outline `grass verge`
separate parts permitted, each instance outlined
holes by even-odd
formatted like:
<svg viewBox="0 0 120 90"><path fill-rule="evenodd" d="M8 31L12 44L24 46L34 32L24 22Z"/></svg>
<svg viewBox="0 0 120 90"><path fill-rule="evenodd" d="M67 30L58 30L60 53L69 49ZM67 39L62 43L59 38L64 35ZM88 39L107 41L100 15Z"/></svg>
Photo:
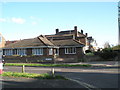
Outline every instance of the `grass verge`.
<svg viewBox="0 0 120 90"><path fill-rule="evenodd" d="M1 76L5 76L12 77L10 76L15 77L23 77L30 78L43 79L61 79L68 80L62 76L58 75L55 75L54 77L51 75L47 73L41 74L29 73L25 73L11 72L4 72L4 73L0 75Z"/></svg>
<svg viewBox="0 0 120 90"><path fill-rule="evenodd" d="M53 67L89 67L93 65L87 64L80 64L76 65L64 64L37 64L23 63L5 63L5 66L23 66L21 65L30 66L40 66Z"/></svg>

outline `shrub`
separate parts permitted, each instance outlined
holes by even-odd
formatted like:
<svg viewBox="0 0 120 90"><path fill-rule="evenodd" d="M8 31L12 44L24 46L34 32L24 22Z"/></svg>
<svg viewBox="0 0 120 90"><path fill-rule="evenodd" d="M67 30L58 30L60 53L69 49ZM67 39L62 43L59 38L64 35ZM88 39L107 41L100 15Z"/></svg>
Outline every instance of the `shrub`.
<svg viewBox="0 0 120 90"><path fill-rule="evenodd" d="M102 50L103 51L99 53L99 56L104 59L111 59L117 56L117 53L115 52L110 48L106 48Z"/></svg>
<svg viewBox="0 0 120 90"><path fill-rule="evenodd" d="M86 53L87 56L94 56L94 53Z"/></svg>
<svg viewBox="0 0 120 90"><path fill-rule="evenodd" d="M111 48L114 50L120 50L120 45L118 45Z"/></svg>
<svg viewBox="0 0 120 90"><path fill-rule="evenodd" d="M91 51L90 50L86 50L85 53L91 53Z"/></svg>

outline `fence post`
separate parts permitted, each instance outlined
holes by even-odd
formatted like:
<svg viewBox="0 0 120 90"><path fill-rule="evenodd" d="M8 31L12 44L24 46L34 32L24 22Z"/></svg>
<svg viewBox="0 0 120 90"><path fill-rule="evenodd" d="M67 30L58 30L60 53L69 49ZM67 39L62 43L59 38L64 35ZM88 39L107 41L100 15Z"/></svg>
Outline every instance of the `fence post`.
<svg viewBox="0 0 120 90"><path fill-rule="evenodd" d="M54 78L54 68L52 68L52 75Z"/></svg>
<svg viewBox="0 0 120 90"><path fill-rule="evenodd" d="M3 64L1 60L0 62L0 74L4 73L3 72Z"/></svg>
<svg viewBox="0 0 120 90"><path fill-rule="evenodd" d="M25 65L22 65L22 73L25 73Z"/></svg>

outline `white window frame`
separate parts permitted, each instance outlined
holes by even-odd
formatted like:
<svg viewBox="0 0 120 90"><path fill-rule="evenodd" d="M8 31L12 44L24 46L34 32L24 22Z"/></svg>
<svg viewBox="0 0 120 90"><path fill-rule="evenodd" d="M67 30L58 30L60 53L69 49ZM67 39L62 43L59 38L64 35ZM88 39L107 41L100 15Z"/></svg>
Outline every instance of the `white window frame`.
<svg viewBox="0 0 120 90"><path fill-rule="evenodd" d="M17 55L26 55L26 49L17 49Z"/></svg>
<svg viewBox="0 0 120 90"><path fill-rule="evenodd" d="M65 54L76 54L76 47L67 47L69 48L65 48Z"/></svg>
<svg viewBox="0 0 120 90"><path fill-rule="evenodd" d="M7 57L7 55L10 56L8 55L13 55L13 49L6 49L5 48L4 53Z"/></svg>
<svg viewBox="0 0 120 90"><path fill-rule="evenodd" d="M43 48L33 48L32 50L32 54L35 55L43 55Z"/></svg>
<svg viewBox="0 0 120 90"><path fill-rule="evenodd" d="M49 48L49 55L53 55L53 48Z"/></svg>

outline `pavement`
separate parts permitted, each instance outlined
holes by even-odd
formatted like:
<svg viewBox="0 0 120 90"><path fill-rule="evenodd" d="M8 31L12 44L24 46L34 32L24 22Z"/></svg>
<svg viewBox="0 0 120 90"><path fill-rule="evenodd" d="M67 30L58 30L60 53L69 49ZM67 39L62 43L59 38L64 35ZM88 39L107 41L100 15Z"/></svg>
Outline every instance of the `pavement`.
<svg viewBox="0 0 120 90"><path fill-rule="evenodd" d="M110 66L114 66L112 67L116 66L120 66L120 61L93 61L89 62L85 62L73 63L65 63L68 64L74 64L72 65L79 64L91 64L93 66L106 66L104 67Z"/></svg>

